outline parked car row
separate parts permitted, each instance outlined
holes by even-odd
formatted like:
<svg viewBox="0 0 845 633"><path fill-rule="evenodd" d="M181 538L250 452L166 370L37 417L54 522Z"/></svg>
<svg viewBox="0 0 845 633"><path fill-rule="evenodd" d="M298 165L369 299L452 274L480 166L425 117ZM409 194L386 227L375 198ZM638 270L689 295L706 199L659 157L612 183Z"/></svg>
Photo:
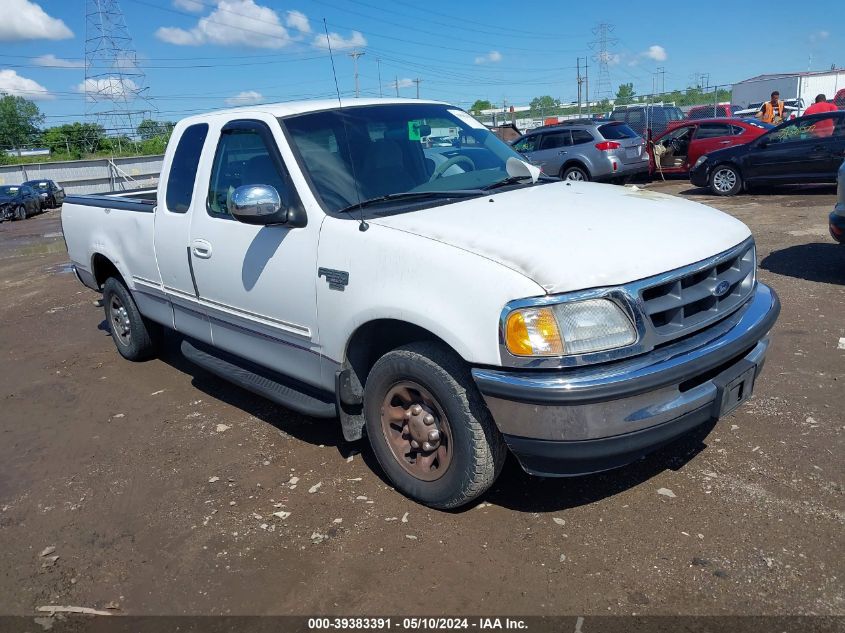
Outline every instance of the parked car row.
<svg viewBox="0 0 845 633"><path fill-rule="evenodd" d="M48 209L57 208L63 203L65 196L64 189L53 181L44 179L40 180L31 180L18 185L0 185L0 222L7 220L23 220L29 217L43 212Z"/></svg>

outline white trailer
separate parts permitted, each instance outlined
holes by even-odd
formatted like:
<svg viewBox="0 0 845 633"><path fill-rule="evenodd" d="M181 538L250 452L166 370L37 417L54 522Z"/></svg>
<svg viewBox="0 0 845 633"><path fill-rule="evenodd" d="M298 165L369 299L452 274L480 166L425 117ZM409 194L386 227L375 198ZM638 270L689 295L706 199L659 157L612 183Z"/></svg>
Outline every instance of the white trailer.
<svg viewBox="0 0 845 633"><path fill-rule="evenodd" d="M753 104L769 100L772 91L778 91L782 100L800 99L804 102L799 114L803 113L803 108L812 104L818 94L825 94L828 99L832 99L839 89L845 88L845 68L827 71L794 73L770 74L762 75L748 79L733 85L732 90L732 103L746 109Z"/></svg>

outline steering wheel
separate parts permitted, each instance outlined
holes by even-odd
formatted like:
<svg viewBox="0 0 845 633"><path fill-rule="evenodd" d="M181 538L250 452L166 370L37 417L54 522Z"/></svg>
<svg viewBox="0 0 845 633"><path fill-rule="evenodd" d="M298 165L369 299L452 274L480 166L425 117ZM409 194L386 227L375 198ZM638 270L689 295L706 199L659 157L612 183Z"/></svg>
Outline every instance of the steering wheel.
<svg viewBox="0 0 845 633"><path fill-rule="evenodd" d="M471 170L475 170L475 164L470 158L464 155L456 155L437 166L431 176L429 182L436 180L441 177L447 169L456 164L463 163L469 166Z"/></svg>

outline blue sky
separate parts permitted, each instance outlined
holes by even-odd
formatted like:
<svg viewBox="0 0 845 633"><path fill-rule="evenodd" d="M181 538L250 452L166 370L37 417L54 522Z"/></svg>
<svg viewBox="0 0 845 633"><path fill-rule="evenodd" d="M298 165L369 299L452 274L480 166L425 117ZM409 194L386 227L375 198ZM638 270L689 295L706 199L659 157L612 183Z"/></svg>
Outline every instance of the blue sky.
<svg viewBox="0 0 845 633"><path fill-rule="evenodd" d="M592 91L597 87L593 28L602 21L614 25L608 57L613 93L619 83L632 81L639 94L651 92L654 71L663 66L667 90L689 86L695 73L709 73L710 84L727 84L761 73L845 66L845 23L841 19L841 0L814 1L812 11L795 11L795 3L767 3L763 9L753 3L724 2L660 4L608 2L598 3L537 3L391 0L119 0L146 78L150 101L159 111L156 118L174 120L188 114L238 104L332 96L334 85L322 25L325 17L335 48L335 61L341 91L348 96L354 89L351 49L364 52L359 63L361 95L379 96L379 64L384 95L394 94L397 77L402 97L417 94L412 79L421 78L420 95L468 106L477 98L524 105L533 97L546 94L568 101L576 97L576 57L590 57ZM0 90L35 98L50 124L82 119L87 108L84 96L85 0L3 0L5 18L0 28Z"/></svg>

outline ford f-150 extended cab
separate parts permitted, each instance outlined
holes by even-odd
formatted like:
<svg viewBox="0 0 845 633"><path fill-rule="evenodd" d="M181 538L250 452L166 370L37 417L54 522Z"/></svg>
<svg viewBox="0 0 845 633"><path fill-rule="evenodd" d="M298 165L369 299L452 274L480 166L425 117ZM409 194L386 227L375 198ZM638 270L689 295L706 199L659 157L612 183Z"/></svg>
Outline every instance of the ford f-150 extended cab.
<svg viewBox="0 0 845 633"><path fill-rule="evenodd" d="M157 194L68 197L61 217L68 250L80 281L103 294L106 318L119 353L133 361L151 357L164 328L178 332L185 356L211 372L308 416L339 419L346 441L367 437L382 468L400 491L435 508L457 507L481 495L498 476L508 448L530 474L566 476L601 471L626 464L696 428L711 424L748 399L762 366L780 305L774 292L756 279L756 248L748 228L736 219L703 205L652 192L544 177L466 112L443 103L414 100L355 100L254 106L186 118L176 126L166 152ZM428 146L427 137L442 129L456 130L449 146Z"/></svg>

